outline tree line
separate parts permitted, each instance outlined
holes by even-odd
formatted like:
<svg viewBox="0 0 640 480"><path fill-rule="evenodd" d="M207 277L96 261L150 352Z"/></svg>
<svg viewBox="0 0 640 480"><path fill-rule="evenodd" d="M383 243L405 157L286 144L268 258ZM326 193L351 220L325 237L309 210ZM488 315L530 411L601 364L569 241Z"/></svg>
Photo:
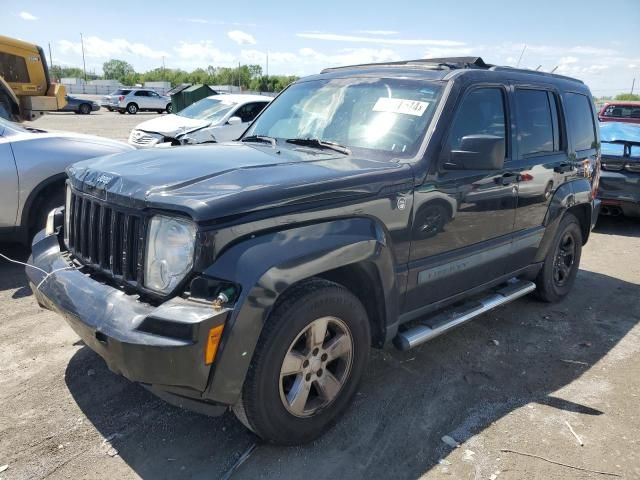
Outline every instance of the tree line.
<svg viewBox="0 0 640 480"><path fill-rule="evenodd" d="M190 72L180 69L164 68L160 67L144 72L136 72L132 65L125 61L116 59L111 59L103 64L103 76L87 73L87 80L102 79L114 79L125 85L141 84L148 81L168 81L173 86L184 83L199 83L211 85L239 85L244 89L268 92L278 92L299 78L295 76L271 75L263 75L263 68L259 65L242 65L234 68L209 66L205 68L198 68ZM50 67L50 73L53 80L59 80L66 77L84 78L84 72L78 67L63 67L55 65Z"/></svg>

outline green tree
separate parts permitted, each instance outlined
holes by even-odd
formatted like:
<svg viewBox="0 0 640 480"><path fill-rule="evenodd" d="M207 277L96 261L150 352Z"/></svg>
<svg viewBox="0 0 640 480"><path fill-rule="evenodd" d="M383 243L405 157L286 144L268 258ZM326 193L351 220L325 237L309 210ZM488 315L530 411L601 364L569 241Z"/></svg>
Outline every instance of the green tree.
<svg viewBox="0 0 640 480"><path fill-rule="evenodd" d="M619 94L615 96L615 100L622 101L640 101L640 95L636 94L627 93L623 94Z"/></svg>
<svg viewBox="0 0 640 480"><path fill-rule="evenodd" d="M125 78L129 80L133 78L136 73L132 65L125 61L116 59L111 59L103 64L103 75L105 79L115 79L120 81L123 83L130 83L125 81Z"/></svg>

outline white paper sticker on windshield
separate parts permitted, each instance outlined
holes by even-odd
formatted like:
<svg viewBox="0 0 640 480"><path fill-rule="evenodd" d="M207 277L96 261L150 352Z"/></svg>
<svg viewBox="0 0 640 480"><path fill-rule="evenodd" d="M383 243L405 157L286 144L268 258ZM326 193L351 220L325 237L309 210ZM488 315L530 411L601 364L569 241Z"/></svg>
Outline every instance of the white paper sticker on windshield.
<svg viewBox="0 0 640 480"><path fill-rule="evenodd" d="M416 116L422 116L429 105L429 102L424 102L420 101L395 98L382 97L377 100L373 108L373 111L380 112L386 112L397 113Z"/></svg>

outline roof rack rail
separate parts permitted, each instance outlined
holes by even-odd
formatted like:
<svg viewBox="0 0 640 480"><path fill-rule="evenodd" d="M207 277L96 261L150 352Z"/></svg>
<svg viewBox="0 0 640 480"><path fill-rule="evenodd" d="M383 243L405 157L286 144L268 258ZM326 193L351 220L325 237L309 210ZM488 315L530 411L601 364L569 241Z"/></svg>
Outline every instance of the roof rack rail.
<svg viewBox="0 0 640 480"><path fill-rule="evenodd" d="M447 57L409 60L388 62L361 64L337 67L325 68L319 73L323 74L339 70L364 67L413 66L425 68L433 70L444 70L477 69L495 71L505 71L519 73L533 74L568 80L583 83L581 80L562 75L534 70L505 66L498 66L485 63L481 57Z"/></svg>

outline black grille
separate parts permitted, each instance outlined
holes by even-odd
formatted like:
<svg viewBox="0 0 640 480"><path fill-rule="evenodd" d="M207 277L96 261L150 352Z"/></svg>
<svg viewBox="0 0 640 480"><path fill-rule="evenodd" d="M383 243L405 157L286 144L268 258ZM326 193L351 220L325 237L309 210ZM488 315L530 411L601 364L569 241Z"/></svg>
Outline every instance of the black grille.
<svg viewBox="0 0 640 480"><path fill-rule="evenodd" d="M68 250L84 264L92 267L114 278L132 284L138 284L142 282L143 257L146 222L143 216L131 211L106 204L94 198L72 192L71 196L68 241Z"/></svg>

